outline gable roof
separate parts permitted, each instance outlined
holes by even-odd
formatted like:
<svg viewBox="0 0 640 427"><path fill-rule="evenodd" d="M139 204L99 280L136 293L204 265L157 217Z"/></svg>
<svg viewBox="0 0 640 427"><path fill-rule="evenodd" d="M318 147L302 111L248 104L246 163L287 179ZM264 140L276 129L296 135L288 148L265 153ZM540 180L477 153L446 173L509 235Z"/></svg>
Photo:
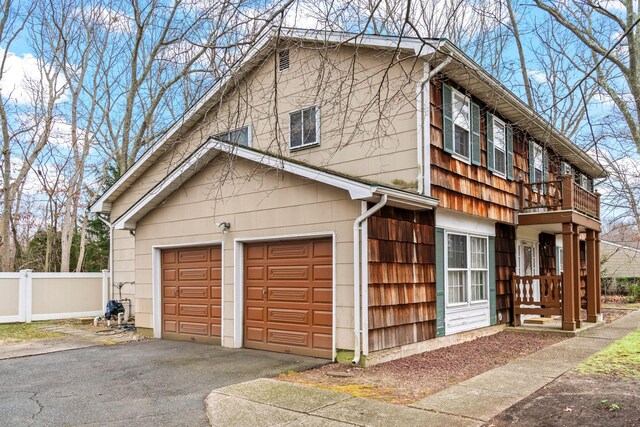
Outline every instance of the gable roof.
<svg viewBox="0 0 640 427"><path fill-rule="evenodd" d="M145 170L165 153L182 130L189 128L203 117L209 107L217 102L229 87L248 73L271 53L279 41L303 41L339 45L352 45L377 49L397 49L407 51L434 62L441 62L450 57L454 59L441 71L462 84L472 93L488 105L494 106L503 115L540 141L547 141L562 156L593 177L598 178L607 176L605 170L593 159L552 126L543 118L447 39L433 39L372 35L344 32L309 30L290 28L274 28L262 35L234 69L221 79L155 142L90 208L92 213L110 212L112 202L118 198Z"/></svg>
<svg viewBox="0 0 640 427"><path fill-rule="evenodd" d="M437 206L437 199L373 182L351 177L331 171L309 165L302 162L281 158L261 151L224 142L211 138L192 154L132 206L113 223L115 229L135 229L137 222L173 193L190 178L196 174L220 153L224 153L286 172L308 179L348 191L352 200L377 201L378 197L387 195L389 205L415 210L431 209Z"/></svg>

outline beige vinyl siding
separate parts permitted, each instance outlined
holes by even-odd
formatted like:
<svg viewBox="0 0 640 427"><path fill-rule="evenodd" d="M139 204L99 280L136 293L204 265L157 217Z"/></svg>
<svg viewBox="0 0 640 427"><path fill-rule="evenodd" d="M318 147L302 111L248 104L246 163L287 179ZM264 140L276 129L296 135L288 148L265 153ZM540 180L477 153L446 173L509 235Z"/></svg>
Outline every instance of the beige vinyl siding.
<svg viewBox="0 0 640 427"><path fill-rule="evenodd" d="M228 157L220 156L192 178L157 208L138 222L135 239L137 326L152 327L152 247L157 246L224 240L224 320L224 345L231 346L233 342L234 252L234 239L331 232L336 233L337 321L337 348L353 348L353 310L352 229L354 219L360 214L361 202L351 200L345 191L289 174L277 173L245 160L235 160L233 178L221 183L220 176L228 170ZM223 234L215 224L224 221L232 224L229 233Z"/></svg>
<svg viewBox="0 0 640 427"><path fill-rule="evenodd" d="M209 136L245 125L251 125L251 147L289 155L299 160L347 174L386 184L412 187L416 185L418 175L415 103L415 90L417 82L422 76L423 61L411 58L387 70L392 53L362 48L343 47L335 50L317 50L314 46L302 47L291 46L291 69L277 75L277 90L274 90L274 58L270 55L262 65L246 76L236 88L226 94L223 101L213 106L199 123L185 130L170 143L171 147L159 161L152 165L113 203L111 215L112 222L121 215L199 146L203 144ZM302 149L289 154L289 112L313 105L320 106L320 146ZM134 238L126 231L116 231L114 241L114 282L135 280ZM135 313L139 324L151 324L147 312L138 310L136 301ZM271 201L272 206L287 202L287 196L278 201ZM132 288L128 286L123 291L123 296L130 296ZM371 102L380 92L382 96L380 103ZM355 69L352 83L350 70ZM380 85L384 75L386 84Z"/></svg>
<svg viewBox="0 0 640 427"><path fill-rule="evenodd" d="M601 256L602 264L601 268L603 277L622 278L629 278L640 277L640 250L637 250L601 241Z"/></svg>

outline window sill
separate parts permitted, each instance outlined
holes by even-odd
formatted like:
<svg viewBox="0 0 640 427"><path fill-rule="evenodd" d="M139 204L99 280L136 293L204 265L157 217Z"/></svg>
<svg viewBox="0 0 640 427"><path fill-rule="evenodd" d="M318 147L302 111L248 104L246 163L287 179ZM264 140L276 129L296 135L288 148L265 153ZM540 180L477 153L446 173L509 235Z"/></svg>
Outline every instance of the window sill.
<svg viewBox="0 0 640 427"><path fill-rule="evenodd" d="M454 159L458 160L465 163L469 165L471 165L471 161L470 158L466 158L458 153L452 152L451 155Z"/></svg>
<svg viewBox="0 0 640 427"><path fill-rule="evenodd" d="M315 143L303 145L298 147L289 147L290 152L294 152L299 151L306 149L320 146L320 144L319 142L315 142Z"/></svg>

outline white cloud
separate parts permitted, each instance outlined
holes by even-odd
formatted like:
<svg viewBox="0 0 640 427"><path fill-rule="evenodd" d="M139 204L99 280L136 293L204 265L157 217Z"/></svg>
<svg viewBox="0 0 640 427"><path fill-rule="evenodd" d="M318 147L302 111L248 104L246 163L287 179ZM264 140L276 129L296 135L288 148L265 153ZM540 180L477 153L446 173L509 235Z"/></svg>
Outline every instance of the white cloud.
<svg viewBox="0 0 640 427"><path fill-rule="evenodd" d="M116 33L131 33L135 31L135 23L132 17L123 12L101 6L94 5L94 6L83 9L78 8L75 11L76 16L84 18L100 27L102 27Z"/></svg>

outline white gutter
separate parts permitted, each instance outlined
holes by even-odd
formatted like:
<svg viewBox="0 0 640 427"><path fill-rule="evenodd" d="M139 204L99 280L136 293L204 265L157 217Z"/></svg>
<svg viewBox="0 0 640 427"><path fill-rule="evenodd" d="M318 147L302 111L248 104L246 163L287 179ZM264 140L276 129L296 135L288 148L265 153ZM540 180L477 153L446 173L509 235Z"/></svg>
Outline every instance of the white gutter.
<svg viewBox="0 0 640 427"><path fill-rule="evenodd" d="M108 292L108 300L112 299L111 293L113 289L114 272L113 271L113 239L114 225L100 216L99 214L96 214L97 218L103 222L103 223L109 227L109 274L110 280Z"/></svg>
<svg viewBox="0 0 640 427"><path fill-rule="evenodd" d="M353 248L354 252L354 260L353 264L354 274L354 337L354 357L351 363L356 365L360 362L361 352L361 341L360 337L362 332L362 316L360 308L361 291L361 267L360 253L361 249L360 244L360 236L362 224L365 220L385 206L387 202L388 196L383 194L379 202L358 217L354 222Z"/></svg>
<svg viewBox="0 0 640 427"><path fill-rule="evenodd" d="M418 167L419 171L418 182L418 193L428 195L430 195L430 129L431 125L430 108L430 89L429 84L431 79L447 65L451 62L452 58L449 56L432 71L428 62L424 65L424 77L418 81L416 89L417 101L417 123L418 153Z"/></svg>

